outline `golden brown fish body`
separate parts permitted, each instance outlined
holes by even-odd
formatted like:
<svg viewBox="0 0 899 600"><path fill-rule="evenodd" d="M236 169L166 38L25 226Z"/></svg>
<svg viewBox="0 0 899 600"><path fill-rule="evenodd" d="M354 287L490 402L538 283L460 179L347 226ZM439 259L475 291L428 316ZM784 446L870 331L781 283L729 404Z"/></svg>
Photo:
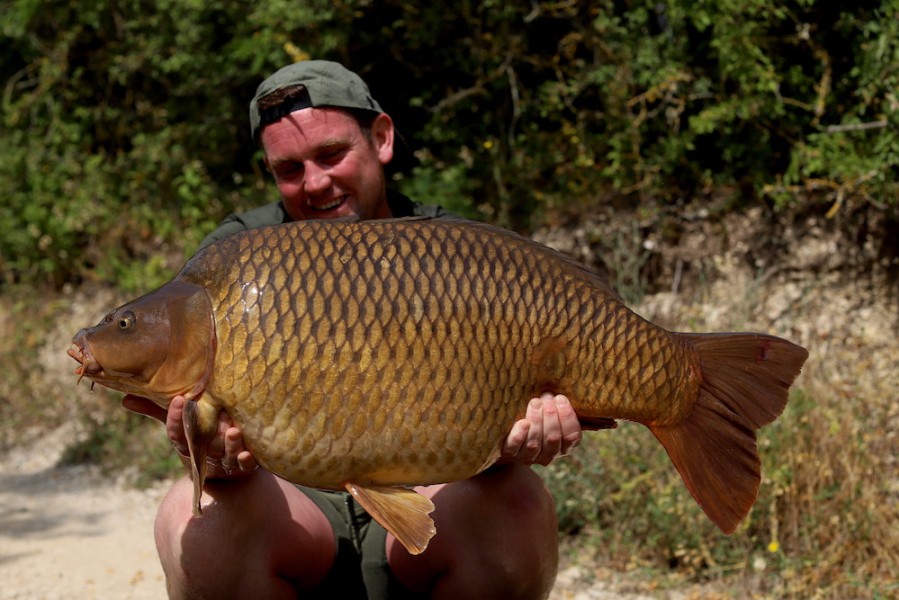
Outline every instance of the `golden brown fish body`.
<svg viewBox="0 0 899 600"><path fill-rule="evenodd" d="M686 363L694 358L682 342L641 320L594 285L581 268L567 261L548 261L541 246L480 228L436 220L418 222L337 224L321 221L257 231L222 242L191 263L179 277L210 290L218 346L214 373L205 392L239 423L251 448L267 468L292 480L319 487L341 488L346 479L379 485L422 484L467 478L491 464L513 422L525 414L527 400L546 388L569 395L580 415L626 418L648 422L677 419L699 383Z"/></svg>
<svg viewBox="0 0 899 600"><path fill-rule="evenodd" d="M72 354L84 365L80 372L109 387L153 398L164 407L175 393L186 393L196 447L214 430L218 410L226 410L243 432L246 443L262 466L291 481L316 487L351 490L392 531L391 513L397 511L386 488L466 479L494 463L512 423L525 415L527 400L545 391L566 394L582 422L603 425L622 418L646 424L661 440L696 498L719 527L732 531L751 506L758 488L758 461L753 430L778 416L807 353L784 340L756 334L686 335L667 332L632 313L602 279L566 257L532 241L492 226L457 220L404 219L360 222L308 221L247 231L225 239L195 254L172 283L112 312L96 329L79 331ZM398 535L414 551L424 549L429 533ZM134 341L139 328L157 332Z"/></svg>

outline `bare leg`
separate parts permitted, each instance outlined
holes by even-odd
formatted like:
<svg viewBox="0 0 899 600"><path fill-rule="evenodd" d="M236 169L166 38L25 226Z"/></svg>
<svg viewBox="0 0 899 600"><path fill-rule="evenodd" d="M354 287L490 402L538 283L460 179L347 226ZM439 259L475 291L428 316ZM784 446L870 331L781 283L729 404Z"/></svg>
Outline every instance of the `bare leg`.
<svg viewBox="0 0 899 600"><path fill-rule="evenodd" d="M558 531L554 503L542 480L529 468L517 464L491 470L469 480L417 489L435 502L434 518L438 532L424 553L413 557L388 533L386 548L391 570L399 582L411 590L420 592L431 591L433 598L469 598L510 600L547 597L555 577L558 563Z"/></svg>
<svg viewBox="0 0 899 600"><path fill-rule="evenodd" d="M190 480L185 478L176 483L163 501L158 511L155 529L157 547L166 577L170 598L296 598L297 591L313 587L325 577L333 562L335 550L334 535L330 523L314 503L298 489L260 469L253 476L231 481L210 481L206 483L203 500L204 511L202 517L192 518L192 489Z"/></svg>

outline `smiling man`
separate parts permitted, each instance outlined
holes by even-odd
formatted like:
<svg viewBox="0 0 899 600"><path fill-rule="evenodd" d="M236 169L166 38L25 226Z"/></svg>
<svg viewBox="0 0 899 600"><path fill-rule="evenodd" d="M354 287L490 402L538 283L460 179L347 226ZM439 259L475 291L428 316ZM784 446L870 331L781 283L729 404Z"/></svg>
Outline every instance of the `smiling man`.
<svg viewBox="0 0 899 600"><path fill-rule="evenodd" d="M293 113L266 127L261 133L261 142L266 151L266 163L274 177L288 214L295 220L359 215L363 219L390 217L390 211L386 201L386 185L383 167L392 157L393 128L389 117L383 113L374 118L367 131L348 113L326 109L311 108Z"/></svg>
<svg viewBox="0 0 899 600"><path fill-rule="evenodd" d="M204 491L204 516L192 517L192 485L186 477L175 484L158 511L155 535L171 598L280 598L311 597L346 598L546 598L554 580L558 557L555 505L541 480L528 466L547 463L571 450L580 440L580 425L566 397L548 395L530 400L526 417L514 425L503 445L503 458L489 470L466 481L416 488L435 503L434 517L438 532L425 552L413 557L345 493L314 490L290 484L258 468L243 444L241 433L226 414L221 414L219 432L208 452L213 458ZM394 126L357 75L330 61L310 61L289 65L262 82L250 106L251 129L277 185L281 199L241 215L232 215L204 241L204 245L244 229L296 220L356 217L367 219L420 215L439 217L448 214L438 207L425 206L387 189L384 168L393 158ZM166 421L168 435L183 457L187 452L182 423L184 399L176 396L167 413L144 399L126 395L125 407Z"/></svg>

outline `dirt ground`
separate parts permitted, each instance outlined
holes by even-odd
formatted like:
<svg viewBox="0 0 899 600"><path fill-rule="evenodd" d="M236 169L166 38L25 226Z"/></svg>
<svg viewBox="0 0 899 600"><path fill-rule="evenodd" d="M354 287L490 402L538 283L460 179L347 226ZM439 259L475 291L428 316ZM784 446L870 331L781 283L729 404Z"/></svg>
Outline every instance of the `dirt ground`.
<svg viewBox="0 0 899 600"><path fill-rule="evenodd" d="M152 532L155 510L165 491L165 485L140 491L102 475L95 469L84 466L57 467L62 452L73 433L71 427L65 426L42 436L31 444L11 450L0 464L0 599L54 599L61 598L146 600L166 597L162 571L156 556Z"/></svg>
<svg viewBox="0 0 899 600"><path fill-rule="evenodd" d="M29 445L13 449L0 464L0 599L156 600L166 598L164 578L155 550L152 531L155 511L169 485L165 481L145 490L139 490L123 481L101 474L98 469L85 466L58 466L60 456L75 434L71 426L64 426L42 436ZM650 596L616 591L614 582L597 579L593 569L580 565L566 565L559 574L551 600L610 600L615 599L648 600Z"/></svg>

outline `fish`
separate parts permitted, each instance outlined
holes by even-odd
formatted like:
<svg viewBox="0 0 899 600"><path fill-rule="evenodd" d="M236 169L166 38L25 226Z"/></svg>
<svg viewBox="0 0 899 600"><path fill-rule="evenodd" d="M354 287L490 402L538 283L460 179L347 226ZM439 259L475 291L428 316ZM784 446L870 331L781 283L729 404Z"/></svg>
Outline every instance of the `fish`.
<svg viewBox="0 0 899 600"><path fill-rule="evenodd" d="M67 353L79 363L75 373L111 389L148 398L165 409L175 395L185 395L185 432L190 450L196 515L205 476L205 447L216 431L220 411L226 411L243 433L244 442L263 468L293 483L348 492L413 554L422 553L435 533L432 503L411 487L467 479L494 465L513 423L525 416L528 400L545 392L566 395L585 429L614 428L619 419L642 423L657 437L701 509L724 533L733 533L757 498L761 475L755 431L783 413L791 387L809 354L804 348L779 337L756 332L678 333L656 326L627 307L607 280L568 256L501 227L459 219L411 217L402 219L301 221L253 229L230 236L199 250L170 282L107 313L97 326L78 330Z"/></svg>

